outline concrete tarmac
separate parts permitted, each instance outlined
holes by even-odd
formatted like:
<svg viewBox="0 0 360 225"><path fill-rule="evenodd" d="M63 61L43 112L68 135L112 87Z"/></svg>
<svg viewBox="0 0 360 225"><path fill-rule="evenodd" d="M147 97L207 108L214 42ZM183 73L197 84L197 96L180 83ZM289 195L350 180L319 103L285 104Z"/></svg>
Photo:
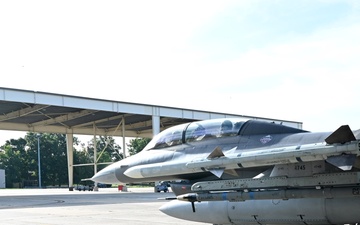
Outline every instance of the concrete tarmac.
<svg viewBox="0 0 360 225"><path fill-rule="evenodd" d="M110 225L114 224L129 225L146 225L150 224L163 225L203 225L206 223L199 223L182 220L171 217L163 213L158 210L167 200L158 200L158 198L171 197L175 196L172 192L166 193L154 193L153 188L128 188L128 192L120 192L115 188L99 188L99 191L70 191L67 189L0 189L0 224L23 225L80 225L84 224L89 225L95 225L103 224Z"/></svg>

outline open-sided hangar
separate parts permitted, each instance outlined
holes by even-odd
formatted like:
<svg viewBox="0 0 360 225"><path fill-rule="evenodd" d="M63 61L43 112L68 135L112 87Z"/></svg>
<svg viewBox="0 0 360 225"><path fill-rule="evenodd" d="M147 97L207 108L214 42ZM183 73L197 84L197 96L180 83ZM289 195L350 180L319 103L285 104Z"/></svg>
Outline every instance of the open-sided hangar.
<svg viewBox="0 0 360 225"><path fill-rule="evenodd" d="M0 130L8 130L43 133L59 133L66 134L67 148L69 187L73 187L73 165L73 143L73 135L75 134L112 136L117 137L152 137L162 130L175 125L188 122L209 119L228 117L240 117L246 119L253 119L264 120L282 124L298 128L302 128L302 122L289 121L274 119L206 111L191 109L184 109L172 107L106 100L59 94L7 88L0 87ZM96 161L94 163L94 172L98 171ZM121 149L125 150L125 140Z"/></svg>

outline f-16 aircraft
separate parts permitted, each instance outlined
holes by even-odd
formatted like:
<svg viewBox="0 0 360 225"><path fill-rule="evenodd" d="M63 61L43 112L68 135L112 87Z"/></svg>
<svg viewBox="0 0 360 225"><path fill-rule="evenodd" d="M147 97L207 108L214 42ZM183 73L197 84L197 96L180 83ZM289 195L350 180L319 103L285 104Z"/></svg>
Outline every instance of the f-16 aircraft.
<svg viewBox="0 0 360 225"><path fill-rule="evenodd" d="M348 125L344 125L332 132L319 132L315 133L275 123L256 120L243 120L236 117L193 122L175 126L167 129L156 135L140 153L124 159L105 168L92 177L93 181L113 184L158 181L164 180L175 181L171 185L173 191L176 196L167 198L171 200L159 209L168 215L185 220L224 225L233 224L241 225L258 224L352 224L360 223L360 143L360 130L352 131Z"/></svg>

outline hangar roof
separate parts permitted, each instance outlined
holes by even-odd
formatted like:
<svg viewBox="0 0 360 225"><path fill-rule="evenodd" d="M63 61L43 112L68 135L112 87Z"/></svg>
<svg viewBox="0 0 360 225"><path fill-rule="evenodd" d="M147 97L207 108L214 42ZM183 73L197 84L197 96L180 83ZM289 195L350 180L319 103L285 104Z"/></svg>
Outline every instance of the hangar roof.
<svg viewBox="0 0 360 225"><path fill-rule="evenodd" d="M5 88L0 88L0 130L7 130L26 131L30 132L67 133L93 135L91 134L114 136L123 136L123 128L125 137L152 137L153 133L153 116L160 117L160 130L164 129L168 127L182 123L206 119L228 117L242 117L246 119L256 119L267 120L277 122L282 122L294 127L301 128L302 123L291 121L276 120L272 119L205 111L144 104L106 100L42 92Z"/></svg>

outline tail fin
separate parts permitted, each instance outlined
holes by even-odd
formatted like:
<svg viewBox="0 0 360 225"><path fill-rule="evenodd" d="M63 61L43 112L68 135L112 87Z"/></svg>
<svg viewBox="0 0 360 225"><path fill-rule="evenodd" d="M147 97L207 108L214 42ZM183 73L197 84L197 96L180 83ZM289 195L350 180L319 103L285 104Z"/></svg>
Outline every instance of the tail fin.
<svg viewBox="0 0 360 225"><path fill-rule="evenodd" d="M326 159L327 162L339 168L344 171L348 171L351 170L356 160L356 155L341 155L337 156L332 156Z"/></svg>
<svg viewBox="0 0 360 225"><path fill-rule="evenodd" d="M355 141L356 139L352 131L348 125L344 125L340 127L326 138L325 140L327 144L342 143L350 142L351 141Z"/></svg>

